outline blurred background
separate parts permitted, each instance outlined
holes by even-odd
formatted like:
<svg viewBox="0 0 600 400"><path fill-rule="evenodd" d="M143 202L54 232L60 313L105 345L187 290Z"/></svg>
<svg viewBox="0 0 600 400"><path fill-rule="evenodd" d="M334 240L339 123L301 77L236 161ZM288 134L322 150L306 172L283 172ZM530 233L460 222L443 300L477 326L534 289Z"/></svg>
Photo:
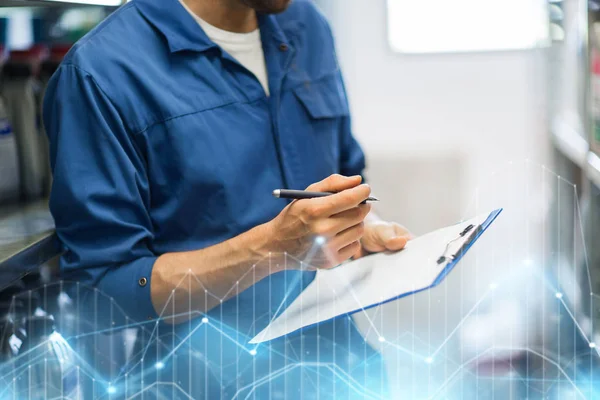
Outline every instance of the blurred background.
<svg viewBox="0 0 600 400"><path fill-rule="evenodd" d="M354 132L369 158L367 176L379 199L378 213L420 234L501 207L505 210L493 228L438 288L354 316L366 337L384 353L394 398L600 398L597 342L600 346L600 62L600 2L584 0L430 0L314 0L331 23L350 100ZM57 279L56 260L59 250L45 200L51 183L47 154L47 144L40 120L40 106L45 84L70 46L116 8L121 1L83 0L78 4L53 1L0 0L0 48L2 66L0 89L0 273L1 355L0 378L10 384L33 343L46 344L47 357L72 352L68 362L58 362L52 372L62 382L79 367L77 359L84 351L70 333L73 313ZM134 350L122 350L125 334L121 332L95 338L112 350L102 357L90 355L91 369L107 382ZM37 384L32 376L16 380L23 387ZM69 380L72 393L84 390Z"/></svg>

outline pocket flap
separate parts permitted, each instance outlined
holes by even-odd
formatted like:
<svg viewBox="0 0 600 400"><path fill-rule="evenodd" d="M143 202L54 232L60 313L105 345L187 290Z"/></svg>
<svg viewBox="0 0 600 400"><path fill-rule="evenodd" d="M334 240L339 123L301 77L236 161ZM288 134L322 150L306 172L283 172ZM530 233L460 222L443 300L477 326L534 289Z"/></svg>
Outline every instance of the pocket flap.
<svg viewBox="0 0 600 400"><path fill-rule="evenodd" d="M295 94L312 118L318 119L323 118L332 118L350 115L345 94L341 80L337 74L314 81L308 81L301 85L293 89Z"/></svg>

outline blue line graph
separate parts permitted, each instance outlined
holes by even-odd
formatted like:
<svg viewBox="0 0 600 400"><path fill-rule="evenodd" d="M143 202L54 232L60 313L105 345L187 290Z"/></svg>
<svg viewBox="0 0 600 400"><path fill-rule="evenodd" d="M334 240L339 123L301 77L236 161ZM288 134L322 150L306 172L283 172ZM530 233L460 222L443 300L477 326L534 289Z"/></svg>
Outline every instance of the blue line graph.
<svg viewBox="0 0 600 400"><path fill-rule="evenodd" d="M27 337L13 338L17 352L0 364L0 399L197 399L206 398L247 399L277 398L286 399L378 399L401 398L430 399L495 398L560 399L564 398L587 399L600 398L600 352L593 327L595 295L590 267L583 244L571 245L572 253L546 252L545 236L537 248L493 247L501 231L482 249L495 256L486 257L476 254L464 261L473 267L452 273L467 274L500 265L511 272L477 287L469 304L458 312L444 304L451 295L443 285L434 293L423 293L355 317L343 316L330 323L304 330L290 336L257 345L248 344L258 327L240 329L233 318L223 319L212 313L203 314L193 309L175 316L191 316L190 321L176 326L163 323L171 306L168 302L158 320L134 322L125 315L119 305L96 289L76 283L61 282L45 285L13 298L9 311L11 316L24 309L42 319L54 314L53 326L34 344ZM508 175L524 166L544 176L545 181L563 187L563 193L572 193L575 206L570 211L578 222L568 229L584 244L579 201L574 185L543 167L526 160L521 167L516 162L496 173ZM404 315L399 308L412 305L410 318L397 320L393 329L388 326L391 314ZM179 283L183 287L193 280L218 300L190 271ZM310 259L299 259L285 253L285 263L297 263L310 268ZM274 314L256 315L256 319L271 321L285 306L279 303ZM514 241L524 244L526 235L532 235L528 229L516 231ZM579 274L562 265L564 259L580 268ZM433 323L431 314L444 316L444 325ZM516 312L494 315L500 305ZM480 199L474 199L465 214L471 213ZM526 204L527 199L519 198L513 202ZM82 298L94 308L84 308ZM456 276L465 281L473 276Z"/></svg>

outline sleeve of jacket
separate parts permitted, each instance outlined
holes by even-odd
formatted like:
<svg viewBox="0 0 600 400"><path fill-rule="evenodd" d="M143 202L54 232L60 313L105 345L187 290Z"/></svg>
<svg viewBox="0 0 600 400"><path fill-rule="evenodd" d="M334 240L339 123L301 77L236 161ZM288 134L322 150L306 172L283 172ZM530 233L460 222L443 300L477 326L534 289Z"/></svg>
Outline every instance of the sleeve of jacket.
<svg viewBox="0 0 600 400"><path fill-rule="evenodd" d="M53 174L53 185L50 198L50 209L55 221L57 233L62 243L64 252L60 262L63 279L92 286L116 304L132 321L141 321L157 317L152 305L150 293L152 268L157 257L151 249L153 235L151 219L149 215L149 187L144 158L114 105L90 74L76 66L67 64L60 67L49 83L44 100L43 117L50 143L50 155ZM119 308L114 309L110 318L117 318L114 314L120 314ZM96 314L106 310L95 309Z"/></svg>

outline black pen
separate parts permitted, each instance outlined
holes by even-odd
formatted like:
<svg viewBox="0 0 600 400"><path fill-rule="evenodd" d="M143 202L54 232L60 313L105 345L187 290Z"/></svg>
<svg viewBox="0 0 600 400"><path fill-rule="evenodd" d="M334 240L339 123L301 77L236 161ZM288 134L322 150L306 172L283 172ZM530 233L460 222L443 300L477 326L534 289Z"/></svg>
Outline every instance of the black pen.
<svg viewBox="0 0 600 400"><path fill-rule="evenodd" d="M331 192L314 192L299 190L277 189L273 191L273 196L277 198L290 199L298 200L303 199L310 199L314 198L325 197L336 194ZM376 197L371 196L364 201L374 202L379 201Z"/></svg>

